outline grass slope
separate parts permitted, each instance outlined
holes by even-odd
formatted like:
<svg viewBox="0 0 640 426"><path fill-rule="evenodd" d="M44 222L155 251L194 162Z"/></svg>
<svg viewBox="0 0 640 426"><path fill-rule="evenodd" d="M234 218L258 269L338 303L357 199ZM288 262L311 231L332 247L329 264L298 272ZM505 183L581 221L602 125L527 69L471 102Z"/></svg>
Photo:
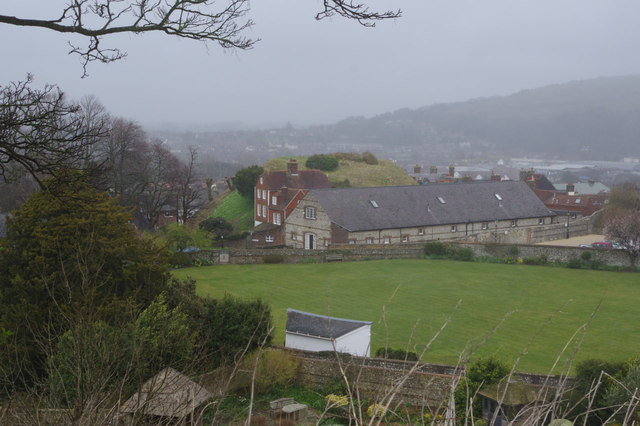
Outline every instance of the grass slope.
<svg viewBox="0 0 640 426"><path fill-rule="evenodd" d="M363 162L358 162L345 160L341 160L337 169L331 172L327 172L330 182L339 182L348 179L352 187L410 185L416 185L415 180L408 175L403 169L392 162L388 160L382 160L376 165L369 165ZM288 159L294 158L298 161L300 170L307 169L304 165L308 157L304 156L297 157L279 157L267 161L262 167L266 170L286 170Z"/></svg>
<svg viewBox="0 0 640 426"><path fill-rule="evenodd" d="M241 196L237 191L233 191L221 200L219 204L210 215L210 217L221 217L232 224L234 234L238 234L253 229L253 200Z"/></svg>
<svg viewBox="0 0 640 426"><path fill-rule="evenodd" d="M461 351L477 344L509 314L495 334L475 352L475 356L494 354L506 361L514 361L526 347L526 352L517 369L521 371L549 372L558 355L577 331L576 340L582 339L581 327L586 324L602 300L577 355L577 359L596 358L625 360L640 353L640 306L638 299L640 280L638 274L566 269L520 265L485 264L427 260L397 260L346 263L279 265L233 265L183 269L173 273L179 277L190 276L197 280L198 293L218 297L227 292L244 297L260 297L271 304L275 321L275 343L283 344L287 307L340 317L374 321L372 351L388 342L390 347L417 346L418 352L440 327L460 300L461 304L451 322L422 359L428 362L455 364ZM576 347L572 342L565 351L570 354ZM384 306L385 321L381 321Z"/></svg>

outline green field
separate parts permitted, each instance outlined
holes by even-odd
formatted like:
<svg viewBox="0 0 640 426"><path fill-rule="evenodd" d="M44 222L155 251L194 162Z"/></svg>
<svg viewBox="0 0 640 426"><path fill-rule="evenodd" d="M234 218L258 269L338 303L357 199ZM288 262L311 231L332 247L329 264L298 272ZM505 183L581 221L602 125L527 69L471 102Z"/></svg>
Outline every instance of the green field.
<svg viewBox="0 0 640 426"><path fill-rule="evenodd" d="M475 352L473 356L494 354L506 361L513 361L527 348L517 368L521 371L548 372L566 344L567 355L576 350L575 342L582 338L581 328L597 310L578 351L575 359L596 358L625 360L640 353L640 273L621 273L519 265L507 265L428 260L395 260L321 264L269 265L230 265L182 269L173 273L179 277L190 276L197 280L198 293L217 297L227 292L244 297L260 297L271 304L276 327L274 343L283 344L286 309L291 308L340 317L373 321L373 350L384 345L387 338L390 347L405 347L409 341L419 351L454 310L457 302L462 301L450 323L425 354L422 361L452 364L465 349L477 345L510 313L495 333Z"/></svg>

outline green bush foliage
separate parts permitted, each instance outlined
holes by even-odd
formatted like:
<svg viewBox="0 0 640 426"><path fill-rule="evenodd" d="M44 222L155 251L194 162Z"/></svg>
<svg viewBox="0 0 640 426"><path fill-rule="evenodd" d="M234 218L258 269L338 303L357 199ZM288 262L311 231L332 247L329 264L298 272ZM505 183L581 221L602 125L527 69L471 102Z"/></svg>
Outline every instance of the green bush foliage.
<svg viewBox="0 0 640 426"><path fill-rule="evenodd" d="M429 242L425 244L424 251L425 255L430 256L445 256L447 253L447 246L439 241L432 241L434 242Z"/></svg>
<svg viewBox="0 0 640 426"><path fill-rule="evenodd" d="M233 226L223 218L219 217L209 217L204 220L198 224L198 228L210 234L215 238L218 239L222 237L227 237L231 234L233 230Z"/></svg>
<svg viewBox="0 0 640 426"><path fill-rule="evenodd" d="M342 152L338 152L334 154L333 154L335 158L341 161L345 160L348 161L358 162L362 162L363 160L362 156L358 153L353 152L349 153Z"/></svg>
<svg viewBox="0 0 640 426"><path fill-rule="evenodd" d="M182 252L176 252L171 254L171 257L169 261L170 264L176 267L187 267L192 265L192 261L191 257L188 253Z"/></svg>
<svg viewBox="0 0 640 426"><path fill-rule="evenodd" d="M264 173L264 169L258 165L255 165L239 170L235 175L233 179L233 185L237 190L240 195L246 198L252 198L254 193L254 188L257 182L260 175Z"/></svg>
<svg viewBox="0 0 640 426"><path fill-rule="evenodd" d="M583 261L587 262L591 259L592 255L590 251L583 251L580 256Z"/></svg>
<svg viewBox="0 0 640 426"><path fill-rule="evenodd" d="M517 246L513 245L507 249L507 253L511 256L515 257L518 256L519 252L519 248Z"/></svg>
<svg viewBox="0 0 640 426"><path fill-rule="evenodd" d="M267 345L271 342L271 307L260 299L245 300L226 294L223 298L204 301L205 308L204 317L201 324L202 333L207 337L203 343L210 354L214 355L218 364L233 362L239 354L247 348L251 351L259 347L265 341Z"/></svg>
<svg viewBox="0 0 640 426"><path fill-rule="evenodd" d="M376 350L375 355L376 357L381 358L412 361L417 361L418 359L416 352L412 351L407 351L400 349L398 349L381 347Z"/></svg>
<svg viewBox="0 0 640 426"><path fill-rule="evenodd" d="M582 261L581 260L576 258L571 258L567 263L567 267L573 269L581 269L583 265Z"/></svg>
<svg viewBox="0 0 640 426"><path fill-rule="evenodd" d="M285 352L276 350L266 350L268 351L254 352L243 360L242 367L243 373L240 379L240 386L246 388L250 387L252 373L255 367L255 391L260 394L270 392L275 386L284 387L291 385L296 377L300 363L298 359ZM258 356L257 365L256 367L256 359Z"/></svg>
<svg viewBox="0 0 640 426"><path fill-rule="evenodd" d="M456 248L454 253L453 255L453 259L461 261L473 261L474 257L474 256L473 252L471 248L461 247L460 248Z"/></svg>
<svg viewBox="0 0 640 426"><path fill-rule="evenodd" d="M333 155L325 154L315 154L308 158L305 164L307 168L312 169L318 169L324 171L332 171L338 168L339 163L337 158Z"/></svg>
<svg viewBox="0 0 640 426"><path fill-rule="evenodd" d="M509 374L509 369L506 364L494 357L490 357L479 360L467 367L466 377L459 384L454 393L456 406L456 412L465 413L469 399L473 397L473 412L477 417L482 413L481 402L478 396L474 397L479 389L487 387L498 382Z"/></svg>
<svg viewBox="0 0 640 426"><path fill-rule="evenodd" d="M362 158L365 163L371 165L376 165L378 164L378 160L375 155L370 152L367 151L362 154Z"/></svg>

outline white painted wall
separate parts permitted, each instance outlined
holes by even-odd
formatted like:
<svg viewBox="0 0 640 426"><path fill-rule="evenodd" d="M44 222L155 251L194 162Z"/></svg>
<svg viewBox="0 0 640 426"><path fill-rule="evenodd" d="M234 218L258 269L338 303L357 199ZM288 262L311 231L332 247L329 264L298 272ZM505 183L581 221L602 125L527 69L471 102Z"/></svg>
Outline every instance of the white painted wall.
<svg viewBox="0 0 640 426"><path fill-rule="evenodd" d="M334 348L333 340L310 336L305 336L287 332L285 338L285 347L290 348L316 352L337 350L339 352L348 353L357 356L361 356L370 357L370 351L371 325L367 324L359 328L336 339Z"/></svg>

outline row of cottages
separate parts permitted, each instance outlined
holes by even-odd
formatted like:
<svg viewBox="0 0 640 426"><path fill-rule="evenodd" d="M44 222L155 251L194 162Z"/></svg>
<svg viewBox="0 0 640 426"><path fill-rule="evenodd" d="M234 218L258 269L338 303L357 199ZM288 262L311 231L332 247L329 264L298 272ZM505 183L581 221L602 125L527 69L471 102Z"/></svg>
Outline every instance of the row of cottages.
<svg viewBox="0 0 640 426"><path fill-rule="evenodd" d="M282 225L262 231L254 230L253 239L255 244L264 246L277 241L282 245L298 248L313 249L325 248L332 245L355 244L395 244L420 243L436 240L467 240L513 242L526 242L532 230L553 223L555 214L546 207L524 181L493 181L489 182L457 183L445 185L433 184L410 186L321 189L311 189L303 196Z"/></svg>
<svg viewBox="0 0 640 426"><path fill-rule="evenodd" d="M262 235L262 243L277 245L284 245L283 234L277 231L294 209L311 188L329 188L330 184L327 176L321 170L298 170L298 162L294 159L290 159L287 165L287 170L268 171L259 176L257 183L254 189L254 235Z"/></svg>

